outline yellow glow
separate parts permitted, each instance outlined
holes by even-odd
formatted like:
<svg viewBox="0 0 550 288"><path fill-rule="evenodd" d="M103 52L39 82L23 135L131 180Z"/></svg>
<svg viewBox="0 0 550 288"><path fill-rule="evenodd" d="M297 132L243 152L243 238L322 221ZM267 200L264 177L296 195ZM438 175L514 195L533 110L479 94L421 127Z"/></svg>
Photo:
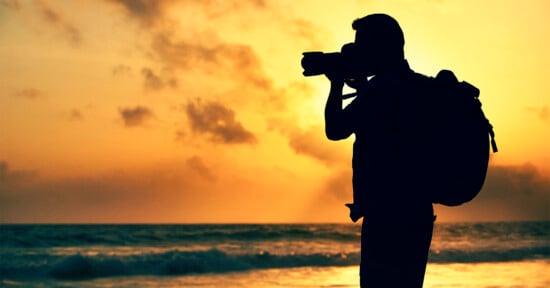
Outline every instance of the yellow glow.
<svg viewBox="0 0 550 288"><path fill-rule="evenodd" d="M233 1L151 2L146 12L109 2L42 1L0 5L0 162L8 165L3 176L20 179L0 187L0 193L15 203L28 203L15 195L28 193L29 205L15 206L0 216L0 222L21 221L87 222L97 219L116 222L330 222L348 221L343 203L352 197L346 179L350 180L351 146L353 139L339 143L329 142L323 135L323 110L329 86L324 76L304 78L300 66L301 52L316 50L330 52L353 40L352 20L370 13L383 12L394 16L404 29L406 41L406 56L412 68L419 73L434 75L441 69L452 69L458 77L479 87L486 114L494 124L500 151L492 160L494 165L514 165L533 164L544 180L550 174L550 103L547 80L550 68L549 1L529 1L529 5L511 1L358 1L344 4L328 1L289 1L244 2L234 6ZM222 107L219 123L233 123L232 130L194 129L186 108L189 103ZM138 125L125 125L121 110L144 108L151 113L136 120ZM71 210L56 218L47 213L71 203ZM58 191L59 202L40 203L53 190ZM440 219L451 220L465 219L459 213L444 212ZM239 132L253 134L255 141L237 138ZM47 9L55 12L56 17L45 17Z"/></svg>

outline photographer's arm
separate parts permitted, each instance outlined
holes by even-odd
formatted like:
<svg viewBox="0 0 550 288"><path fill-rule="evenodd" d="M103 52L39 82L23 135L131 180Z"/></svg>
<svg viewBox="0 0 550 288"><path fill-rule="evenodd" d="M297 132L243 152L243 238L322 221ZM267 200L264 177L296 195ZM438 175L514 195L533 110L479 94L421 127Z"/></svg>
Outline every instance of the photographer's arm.
<svg viewBox="0 0 550 288"><path fill-rule="evenodd" d="M344 84L344 79L335 79L335 77L328 77L331 78L331 86L325 109L325 132L328 139L333 140L340 140L348 138L353 132L351 123L343 108L343 103L342 92Z"/></svg>

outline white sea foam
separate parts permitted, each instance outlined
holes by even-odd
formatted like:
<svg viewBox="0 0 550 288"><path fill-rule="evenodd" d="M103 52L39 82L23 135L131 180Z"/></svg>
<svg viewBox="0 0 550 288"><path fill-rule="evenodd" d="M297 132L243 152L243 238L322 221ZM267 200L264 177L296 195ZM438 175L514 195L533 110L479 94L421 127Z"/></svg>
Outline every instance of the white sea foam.
<svg viewBox="0 0 550 288"><path fill-rule="evenodd" d="M284 269L335 269L339 267L358 267L360 255L360 226L344 224L298 225L50 225L3 225L0 252L0 277L3 286L12 286L21 281L48 281L59 284L59 281L98 281L116 276L131 279L147 277L199 277L196 275L226 275L230 273L252 273L256 271ZM437 224L428 265L443 265L448 268L454 265L475 265L489 263L493 265L509 263L537 263L550 266L550 222L545 222L517 223Z"/></svg>

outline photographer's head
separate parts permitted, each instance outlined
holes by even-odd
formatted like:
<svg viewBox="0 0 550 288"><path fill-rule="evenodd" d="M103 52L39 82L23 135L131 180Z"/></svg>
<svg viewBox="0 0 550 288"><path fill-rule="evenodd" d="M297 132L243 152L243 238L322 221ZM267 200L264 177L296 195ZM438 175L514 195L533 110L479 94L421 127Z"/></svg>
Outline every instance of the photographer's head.
<svg viewBox="0 0 550 288"><path fill-rule="evenodd" d="M385 14L373 14L357 19L352 23L352 27L356 32L355 39L355 43L362 56L362 64L368 69L367 74L374 75L383 70L396 63L400 63L404 58L404 35L397 21L393 18Z"/></svg>

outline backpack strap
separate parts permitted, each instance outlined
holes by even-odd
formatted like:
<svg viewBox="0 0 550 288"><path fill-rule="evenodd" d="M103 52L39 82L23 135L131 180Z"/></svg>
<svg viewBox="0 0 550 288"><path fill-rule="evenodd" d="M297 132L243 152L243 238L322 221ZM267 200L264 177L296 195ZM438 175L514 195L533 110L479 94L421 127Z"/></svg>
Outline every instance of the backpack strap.
<svg viewBox="0 0 550 288"><path fill-rule="evenodd" d="M493 128L493 127L489 122L487 119L488 128L491 139L491 146L494 153L498 152L498 148L495 139L495 134Z"/></svg>
<svg viewBox="0 0 550 288"><path fill-rule="evenodd" d="M489 134L492 151L495 153L498 152L498 148L496 144L495 137L495 135L493 127L481 108L481 101L480 103L478 99L479 97L479 89L474 86L471 84L465 81L459 83L460 86L463 91L472 91L467 93L473 93L470 95L474 95L474 98L479 102L480 110L482 117L486 120L487 130ZM471 94L466 94L469 95Z"/></svg>

